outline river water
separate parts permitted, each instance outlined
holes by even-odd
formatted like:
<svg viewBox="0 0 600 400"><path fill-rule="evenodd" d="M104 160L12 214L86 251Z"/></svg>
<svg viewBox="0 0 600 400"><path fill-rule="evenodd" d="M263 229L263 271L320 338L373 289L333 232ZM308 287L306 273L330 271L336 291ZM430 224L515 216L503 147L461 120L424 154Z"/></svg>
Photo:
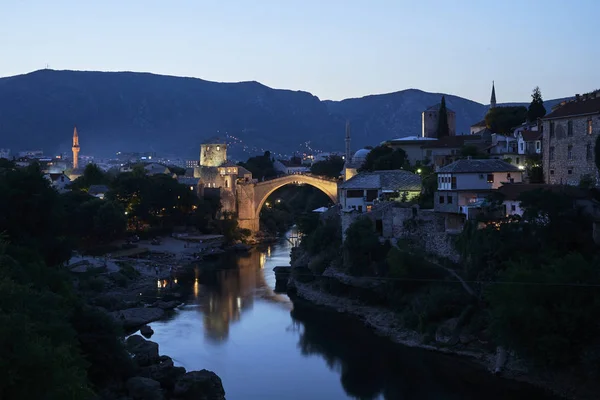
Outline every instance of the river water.
<svg viewBox="0 0 600 400"><path fill-rule="evenodd" d="M371 330L349 317L299 304L295 307L286 295L274 293L275 277L272 269L276 266L289 264L290 243L283 240L262 250L253 250L250 254L227 258L223 269L207 269L199 266L191 278L180 277L178 283L186 297L186 303L166 319L152 324L155 333L151 339L160 344L160 352L173 358L175 362L189 370L209 369L221 376L228 400L313 399L396 399L409 400L510 399L555 399L530 386L494 377L466 360L423 350L403 347L375 335Z"/></svg>

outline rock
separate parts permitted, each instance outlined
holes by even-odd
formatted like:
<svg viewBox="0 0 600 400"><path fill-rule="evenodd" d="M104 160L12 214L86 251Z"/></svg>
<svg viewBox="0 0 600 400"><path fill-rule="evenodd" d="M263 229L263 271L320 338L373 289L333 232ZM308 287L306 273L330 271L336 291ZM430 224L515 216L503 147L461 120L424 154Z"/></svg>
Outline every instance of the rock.
<svg viewBox="0 0 600 400"><path fill-rule="evenodd" d="M162 310L170 310L175 308L180 305L180 302L176 300L168 301L163 301L161 300L156 302L151 306Z"/></svg>
<svg viewBox="0 0 600 400"><path fill-rule="evenodd" d="M158 363L145 367L141 368L139 375L148 378L158 381L162 387L170 391L173 389L177 380L187 372L184 367L175 367L171 358L167 356L160 356Z"/></svg>
<svg viewBox="0 0 600 400"><path fill-rule="evenodd" d="M153 335L154 331L153 330L150 326L146 325L145 325L140 328L140 332L145 338L149 338Z"/></svg>
<svg viewBox="0 0 600 400"><path fill-rule="evenodd" d="M173 395L178 400L225 400L225 392L223 388L221 380L214 372L203 369L204 370L189 372L179 378L175 384Z"/></svg>
<svg viewBox="0 0 600 400"><path fill-rule="evenodd" d="M133 356L133 358L139 366L147 366L157 362L159 362L158 344L154 342L146 340L141 335L133 335L126 339L126 348Z"/></svg>
<svg viewBox="0 0 600 400"><path fill-rule="evenodd" d="M160 383L154 380L148 378L140 377L133 377L128 380L126 384L129 396L136 400L163 400L164 398L162 391L160 387Z"/></svg>
<svg viewBox="0 0 600 400"><path fill-rule="evenodd" d="M121 323L125 329L132 329L137 328L151 322L158 320L164 316L164 310L160 308L135 307L137 308L131 308L110 313L110 314L116 321Z"/></svg>
<svg viewBox="0 0 600 400"><path fill-rule="evenodd" d="M435 334L435 338L436 342L442 343L451 344L453 334L456 328L458 322L458 318L452 318L445 321L439 325L437 329Z"/></svg>

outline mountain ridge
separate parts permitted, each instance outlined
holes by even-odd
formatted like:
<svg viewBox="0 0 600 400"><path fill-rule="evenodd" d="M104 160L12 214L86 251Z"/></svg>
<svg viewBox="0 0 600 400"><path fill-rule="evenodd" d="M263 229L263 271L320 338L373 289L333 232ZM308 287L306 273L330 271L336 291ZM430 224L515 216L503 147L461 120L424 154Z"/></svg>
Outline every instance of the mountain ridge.
<svg viewBox="0 0 600 400"><path fill-rule="evenodd" d="M415 88L336 101L320 99L308 91L272 88L257 81L215 82L197 78L128 71L114 72L58 70L43 69L24 74L0 78L0 147L18 150L38 148L54 152L68 152L74 124L78 127L83 154L107 155L119 151L155 151L196 158L201 140L217 134L227 134L236 139L231 147L234 158L242 158L265 150L290 154L296 151L319 150L342 150L345 124L348 119L352 127L352 148L359 148L392 138L420 134L421 111L440 101L442 95L446 96L447 106L457 113L457 133L467 133L470 125L481 120L489 106L451 94L431 93ZM563 99L557 99L546 104L555 103Z"/></svg>

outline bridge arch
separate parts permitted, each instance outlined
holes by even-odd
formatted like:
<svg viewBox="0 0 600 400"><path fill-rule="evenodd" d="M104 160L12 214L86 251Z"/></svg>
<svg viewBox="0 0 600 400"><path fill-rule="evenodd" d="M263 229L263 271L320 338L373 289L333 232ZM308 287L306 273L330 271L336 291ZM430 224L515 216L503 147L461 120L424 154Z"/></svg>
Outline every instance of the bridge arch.
<svg viewBox="0 0 600 400"><path fill-rule="evenodd" d="M258 217L263 206L266 201L271 194L280 188L287 185L306 184L318 189L327 195L334 204L338 203L337 182L332 180L322 178L309 175L300 174L296 175L287 175L283 177L273 179L268 181L257 183L255 186L255 202L256 206L255 213L256 217Z"/></svg>

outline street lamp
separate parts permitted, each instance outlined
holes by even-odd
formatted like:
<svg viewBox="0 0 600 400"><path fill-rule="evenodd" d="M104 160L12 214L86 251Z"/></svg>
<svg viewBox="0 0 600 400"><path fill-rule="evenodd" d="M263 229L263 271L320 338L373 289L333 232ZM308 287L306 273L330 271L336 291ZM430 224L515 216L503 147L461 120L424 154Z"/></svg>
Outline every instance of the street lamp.
<svg viewBox="0 0 600 400"><path fill-rule="evenodd" d="M419 174L421 174L422 171L419 167L419 170L418 168L416 172Z"/></svg>

